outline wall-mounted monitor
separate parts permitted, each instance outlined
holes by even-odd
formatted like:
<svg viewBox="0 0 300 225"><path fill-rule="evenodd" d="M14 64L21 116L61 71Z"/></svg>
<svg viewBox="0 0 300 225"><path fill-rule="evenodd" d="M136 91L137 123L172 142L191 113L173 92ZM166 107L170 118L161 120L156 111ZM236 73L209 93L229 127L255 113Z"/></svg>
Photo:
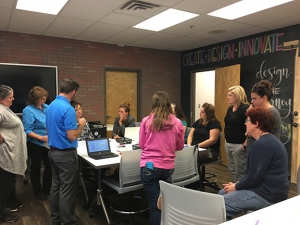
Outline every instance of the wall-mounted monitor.
<svg viewBox="0 0 300 225"><path fill-rule="evenodd" d="M20 64L14 64L0 63L0 84L9 85L14 91L14 100L12 106L9 108L18 115L22 115L22 110L26 107L26 103L28 99L28 95L31 88L35 86L40 86L47 90L49 94L46 104L50 104L56 97L58 88L57 73L57 66L30 65Z"/></svg>

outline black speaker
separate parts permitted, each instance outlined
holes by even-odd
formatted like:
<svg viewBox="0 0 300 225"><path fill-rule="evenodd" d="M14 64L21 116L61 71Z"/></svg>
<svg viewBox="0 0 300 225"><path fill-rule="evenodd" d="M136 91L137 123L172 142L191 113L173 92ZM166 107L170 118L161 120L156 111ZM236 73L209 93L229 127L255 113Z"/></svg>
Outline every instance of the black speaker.
<svg viewBox="0 0 300 225"><path fill-rule="evenodd" d="M90 122L87 123L89 123L90 131L91 131L93 136L95 137L93 138L107 137L107 129L106 125L101 124L101 122L99 121L94 121Z"/></svg>

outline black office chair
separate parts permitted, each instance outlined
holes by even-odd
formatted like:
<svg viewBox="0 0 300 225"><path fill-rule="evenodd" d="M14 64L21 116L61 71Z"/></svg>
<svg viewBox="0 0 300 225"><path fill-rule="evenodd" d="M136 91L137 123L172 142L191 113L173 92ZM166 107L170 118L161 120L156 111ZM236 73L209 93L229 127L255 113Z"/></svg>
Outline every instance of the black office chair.
<svg viewBox="0 0 300 225"><path fill-rule="evenodd" d="M200 190L203 191L204 191L205 187L206 186L210 187L216 190L220 190L220 188L218 186L217 182L219 179L219 177L215 174L206 172L206 170L205 166L211 164L222 163L223 161L221 154L220 155L217 160L201 164L199 167L199 174L201 171L200 178ZM220 144L221 146L222 135L221 131L220 134L219 138L220 140ZM220 146L219 145L219 148L220 150ZM200 167L201 169L200 171Z"/></svg>

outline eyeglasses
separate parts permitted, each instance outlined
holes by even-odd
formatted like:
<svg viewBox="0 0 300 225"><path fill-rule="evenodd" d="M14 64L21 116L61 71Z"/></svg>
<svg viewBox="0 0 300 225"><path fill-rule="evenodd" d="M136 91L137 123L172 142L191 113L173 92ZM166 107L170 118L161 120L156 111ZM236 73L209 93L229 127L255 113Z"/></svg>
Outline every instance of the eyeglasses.
<svg viewBox="0 0 300 225"><path fill-rule="evenodd" d="M250 119L246 119L245 122L246 123L252 121Z"/></svg>

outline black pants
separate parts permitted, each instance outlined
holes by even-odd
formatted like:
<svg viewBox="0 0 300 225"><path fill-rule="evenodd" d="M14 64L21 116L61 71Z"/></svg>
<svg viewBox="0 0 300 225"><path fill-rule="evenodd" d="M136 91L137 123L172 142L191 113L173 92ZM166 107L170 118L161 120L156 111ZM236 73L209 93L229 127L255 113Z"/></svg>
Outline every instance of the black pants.
<svg viewBox="0 0 300 225"><path fill-rule="evenodd" d="M16 201L15 190L15 179L16 175L11 173L4 170L0 167L0 219L2 219L6 217L10 212L6 209L7 206L10 207L9 204L14 204L15 199Z"/></svg>
<svg viewBox="0 0 300 225"><path fill-rule="evenodd" d="M49 159L51 164L52 172L52 184L50 197L51 199L51 216L52 224L71 225L76 225L76 219L74 214L76 201L78 184L79 172L79 165L77 151L76 149L69 151L57 150L49 149Z"/></svg>
<svg viewBox="0 0 300 225"><path fill-rule="evenodd" d="M31 159L31 166L30 171L32 187L33 187L33 191L36 195L41 190L45 193L50 193L51 185L52 181L51 168L48 155L48 149L42 146L37 145L29 141L27 141L27 147L30 159ZM41 180L40 182L41 172L40 174L41 167L41 163L43 162L45 166L43 175L43 179L42 186L41 185Z"/></svg>

